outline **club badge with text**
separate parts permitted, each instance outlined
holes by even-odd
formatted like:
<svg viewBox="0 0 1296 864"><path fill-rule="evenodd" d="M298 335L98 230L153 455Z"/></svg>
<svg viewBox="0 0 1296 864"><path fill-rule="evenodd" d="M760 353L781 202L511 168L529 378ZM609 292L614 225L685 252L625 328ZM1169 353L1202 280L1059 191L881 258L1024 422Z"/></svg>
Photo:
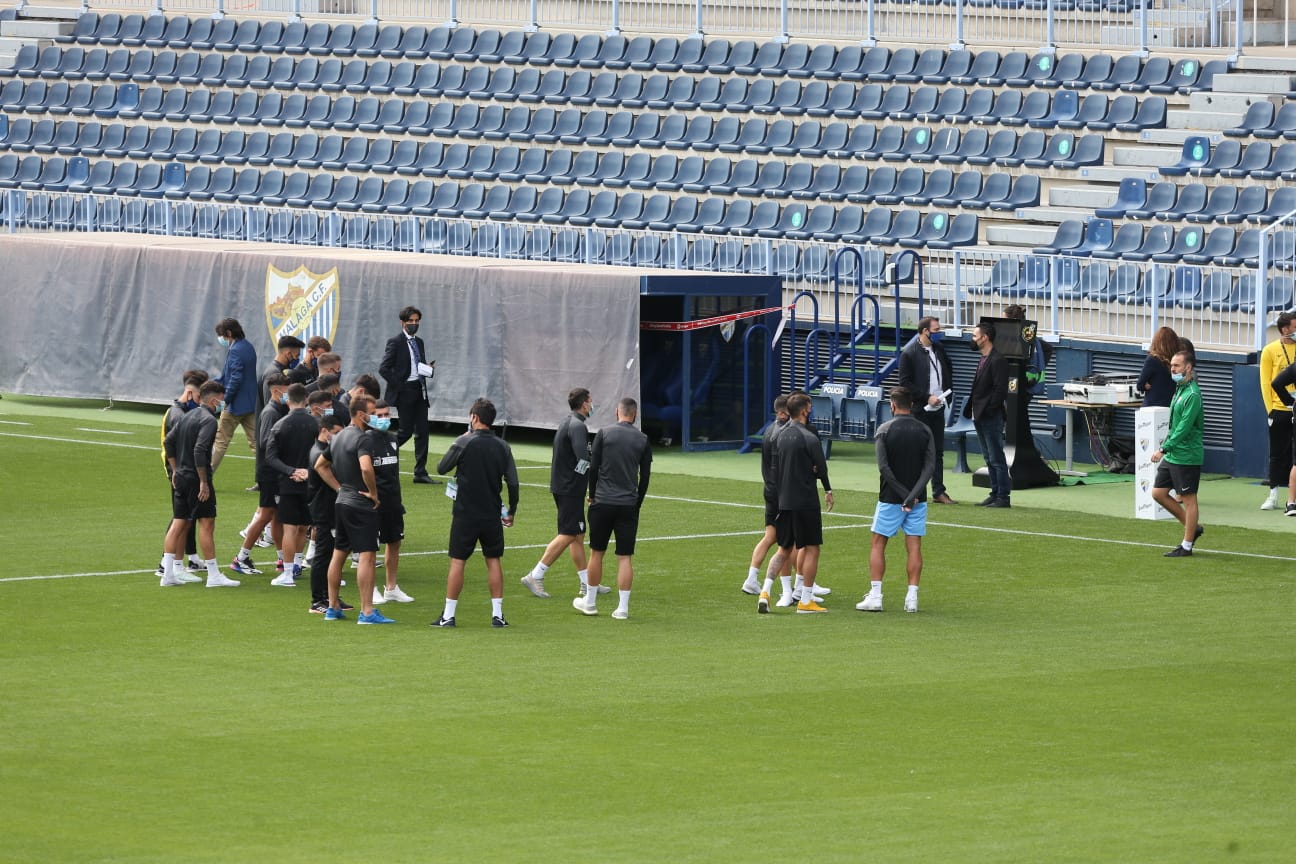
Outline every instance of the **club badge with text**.
<svg viewBox="0 0 1296 864"><path fill-rule="evenodd" d="M333 342L339 315L339 297L338 270L334 268L323 274L315 274L303 266L289 272L268 265L266 275L266 319L273 345L281 336L292 335L305 341L314 336L322 336Z"/></svg>

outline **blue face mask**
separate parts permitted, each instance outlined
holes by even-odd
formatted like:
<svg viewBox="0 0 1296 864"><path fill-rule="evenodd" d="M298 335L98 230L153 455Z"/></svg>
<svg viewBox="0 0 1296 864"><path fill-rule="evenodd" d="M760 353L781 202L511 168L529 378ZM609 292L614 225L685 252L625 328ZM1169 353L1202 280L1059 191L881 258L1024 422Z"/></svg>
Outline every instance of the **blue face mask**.
<svg viewBox="0 0 1296 864"><path fill-rule="evenodd" d="M928 334L929 338L932 343L938 343L942 341L944 337L943 331L935 331Z"/></svg>
<svg viewBox="0 0 1296 864"><path fill-rule="evenodd" d="M391 421L391 417L382 417L370 416L367 421L369 426L373 429L379 431L387 431L390 427Z"/></svg>
<svg viewBox="0 0 1296 864"><path fill-rule="evenodd" d="M280 396L280 401L285 404L288 402L288 397L286 393L285 393Z"/></svg>
<svg viewBox="0 0 1296 864"><path fill-rule="evenodd" d="M1171 376L1172 380L1176 383L1180 383L1184 380L1186 376L1182 373L1172 373Z"/></svg>
<svg viewBox="0 0 1296 864"><path fill-rule="evenodd" d="M322 416L332 416L334 413L334 409L331 407L327 407L322 410Z"/></svg>
<svg viewBox="0 0 1296 864"><path fill-rule="evenodd" d="M219 344L223 347L228 348L230 343L227 337L223 336L219 336L218 339Z"/></svg>
<svg viewBox="0 0 1296 864"><path fill-rule="evenodd" d="M197 407L200 404L197 400L191 399L181 403L183 408L187 411Z"/></svg>
<svg viewBox="0 0 1296 864"><path fill-rule="evenodd" d="M224 400L220 400L215 406L213 410L213 414L220 415L225 410L226 404Z"/></svg>
<svg viewBox="0 0 1296 864"><path fill-rule="evenodd" d="M289 363L287 368L292 369L297 368L300 363L299 358L294 358Z"/></svg>

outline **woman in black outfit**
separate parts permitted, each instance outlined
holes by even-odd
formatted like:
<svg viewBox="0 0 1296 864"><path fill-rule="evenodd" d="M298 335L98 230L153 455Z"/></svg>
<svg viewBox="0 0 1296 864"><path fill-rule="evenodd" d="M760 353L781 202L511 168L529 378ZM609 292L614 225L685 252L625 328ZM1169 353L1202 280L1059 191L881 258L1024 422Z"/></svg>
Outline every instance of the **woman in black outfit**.
<svg viewBox="0 0 1296 864"><path fill-rule="evenodd" d="M1157 330L1152 339L1148 355L1136 386L1143 395L1143 407L1169 407L1175 388L1169 369L1170 361L1174 354L1180 350L1181 340L1172 328L1164 326Z"/></svg>

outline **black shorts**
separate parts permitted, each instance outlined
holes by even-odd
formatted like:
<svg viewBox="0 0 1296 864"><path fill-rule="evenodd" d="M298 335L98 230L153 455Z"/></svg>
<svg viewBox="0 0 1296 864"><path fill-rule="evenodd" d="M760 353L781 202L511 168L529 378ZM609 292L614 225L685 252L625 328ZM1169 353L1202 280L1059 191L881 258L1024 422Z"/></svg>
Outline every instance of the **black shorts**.
<svg viewBox="0 0 1296 864"><path fill-rule="evenodd" d="M311 524L309 500L304 491L300 494L281 494L276 497L277 516L280 522L285 525L302 526Z"/></svg>
<svg viewBox="0 0 1296 864"><path fill-rule="evenodd" d="M404 505L388 510L385 505L380 510L379 542L383 544L403 541L404 531L404 522L403 517L405 512Z"/></svg>
<svg viewBox="0 0 1296 864"><path fill-rule="evenodd" d="M1200 481L1201 466L1195 465L1180 465L1168 462L1163 458L1158 464L1153 486L1157 488L1173 488L1181 495L1193 495L1197 494Z"/></svg>
<svg viewBox="0 0 1296 864"><path fill-rule="evenodd" d="M766 496L764 500L765 505L764 518L764 526L777 526L777 521L778 511L777 497Z"/></svg>
<svg viewBox="0 0 1296 864"><path fill-rule="evenodd" d="M501 558L504 551L504 526L498 518L478 520L456 515L452 519L448 551L450 559L465 560L471 557L479 541L485 558Z"/></svg>
<svg viewBox="0 0 1296 864"><path fill-rule="evenodd" d="M615 534L616 544L614 554L618 556L633 556L635 549L639 515L639 507L632 505L610 505L595 503L590 507L589 516L590 549L596 551L603 552L607 551L609 539Z"/></svg>
<svg viewBox="0 0 1296 864"><path fill-rule="evenodd" d="M200 482L196 475L182 473L177 475L172 496L173 518L191 521L202 519L214 519L217 515L215 486L209 486L210 495L206 501L198 501Z"/></svg>
<svg viewBox="0 0 1296 864"><path fill-rule="evenodd" d="M781 548L803 548L809 546L821 546L823 542L822 533L822 515L819 509L812 510L800 510L780 511L776 522L777 542Z"/></svg>
<svg viewBox="0 0 1296 864"><path fill-rule="evenodd" d="M584 498L580 496L569 496L553 494L557 510L557 531L559 535L572 536L578 536L586 533Z"/></svg>
<svg viewBox="0 0 1296 864"><path fill-rule="evenodd" d="M273 509L277 509L277 500L279 496L279 478L275 477L268 480L258 478L258 495L259 497L258 506L262 508Z"/></svg>
<svg viewBox="0 0 1296 864"><path fill-rule="evenodd" d="M349 552L376 552L379 546L380 512L369 507L356 507L340 504L336 506L335 548Z"/></svg>

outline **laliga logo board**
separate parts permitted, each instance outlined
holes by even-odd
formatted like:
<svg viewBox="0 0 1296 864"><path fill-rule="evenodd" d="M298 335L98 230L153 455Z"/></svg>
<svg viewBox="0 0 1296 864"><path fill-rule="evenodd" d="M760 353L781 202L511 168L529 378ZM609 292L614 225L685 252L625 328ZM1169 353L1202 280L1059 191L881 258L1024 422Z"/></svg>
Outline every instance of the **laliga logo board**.
<svg viewBox="0 0 1296 864"><path fill-rule="evenodd" d="M334 341L339 315L338 272L335 267L324 274L316 274L302 266L288 273L269 264L266 274L266 320L273 345L283 336L292 335L304 340L318 335Z"/></svg>

